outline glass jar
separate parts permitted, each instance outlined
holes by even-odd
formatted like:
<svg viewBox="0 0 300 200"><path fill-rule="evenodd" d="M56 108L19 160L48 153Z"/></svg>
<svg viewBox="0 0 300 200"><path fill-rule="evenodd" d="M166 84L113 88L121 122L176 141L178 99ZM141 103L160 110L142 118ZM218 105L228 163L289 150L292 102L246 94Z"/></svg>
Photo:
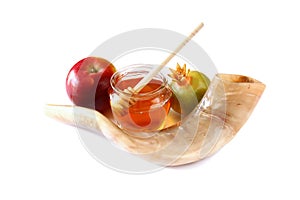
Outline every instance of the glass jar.
<svg viewBox="0 0 300 200"><path fill-rule="evenodd" d="M149 133L154 132L163 128L170 109L170 100L172 93L168 86L167 80L162 73L157 74L141 91L137 93L128 91L128 88L133 88L152 68L157 66L151 65L132 65L116 72L112 77L110 83L112 88L110 91L110 102L114 118L118 126L127 132L136 136L149 136Z"/></svg>

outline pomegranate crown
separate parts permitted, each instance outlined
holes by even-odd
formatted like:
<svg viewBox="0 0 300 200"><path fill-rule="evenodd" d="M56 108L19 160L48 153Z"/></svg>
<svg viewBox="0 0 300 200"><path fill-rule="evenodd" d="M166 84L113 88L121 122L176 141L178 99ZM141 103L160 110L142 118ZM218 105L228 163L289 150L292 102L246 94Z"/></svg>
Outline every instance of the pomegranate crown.
<svg viewBox="0 0 300 200"><path fill-rule="evenodd" d="M171 68L170 67L171 74L169 74L169 78L170 76L174 82L175 81L180 84L185 84L189 83L190 79L191 78L187 75L189 75L190 69L188 69L186 68L186 64L182 65L184 66L182 68L177 62L176 69L177 70L175 70Z"/></svg>

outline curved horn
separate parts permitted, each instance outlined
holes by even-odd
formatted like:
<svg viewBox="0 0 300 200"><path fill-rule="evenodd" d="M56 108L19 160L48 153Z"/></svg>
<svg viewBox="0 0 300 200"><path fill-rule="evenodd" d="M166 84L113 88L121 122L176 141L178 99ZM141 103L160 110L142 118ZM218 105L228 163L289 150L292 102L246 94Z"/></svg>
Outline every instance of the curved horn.
<svg viewBox="0 0 300 200"><path fill-rule="evenodd" d="M98 132L100 131L109 139L127 151L140 156L146 159L161 165L170 166L182 165L200 160L211 155L220 149L232 139L248 119L260 98L265 88L264 84L252 78L240 75L222 74L217 74L212 81L204 97L198 105L181 123L166 129L161 130L151 137L145 138L132 137L124 132L106 117L96 111L90 109L74 106L60 106L50 105L46 106L46 114L51 117L55 118L66 123Z"/></svg>

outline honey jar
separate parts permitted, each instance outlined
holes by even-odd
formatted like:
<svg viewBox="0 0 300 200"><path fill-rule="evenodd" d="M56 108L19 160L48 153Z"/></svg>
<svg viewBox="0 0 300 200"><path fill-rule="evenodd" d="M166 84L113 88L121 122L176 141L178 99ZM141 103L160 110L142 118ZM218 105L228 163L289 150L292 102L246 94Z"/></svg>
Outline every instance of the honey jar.
<svg viewBox="0 0 300 200"><path fill-rule="evenodd" d="M162 73L158 73L149 83L138 92L129 92L127 88L133 88L155 65L132 65L116 72L111 78L110 85L111 83L110 98L110 103L115 121L118 126L130 134L140 137L148 136L152 133L163 128L170 109L170 100L172 93L168 86L167 80Z"/></svg>

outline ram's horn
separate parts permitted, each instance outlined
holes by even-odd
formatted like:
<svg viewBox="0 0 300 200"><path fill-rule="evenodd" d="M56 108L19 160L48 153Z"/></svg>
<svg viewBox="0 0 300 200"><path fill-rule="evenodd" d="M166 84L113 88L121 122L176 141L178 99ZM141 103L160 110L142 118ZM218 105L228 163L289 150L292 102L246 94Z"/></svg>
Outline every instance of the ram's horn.
<svg viewBox="0 0 300 200"><path fill-rule="evenodd" d="M160 131L151 137L143 138L133 137L125 133L107 118L103 115L93 110L75 106L46 105L46 114L61 121L78 127L85 128L98 132L102 132L106 137L122 148L131 153L136 154L152 162L166 166L173 166L186 164L200 160L213 154L230 141L236 134L248 119L260 98L265 88L264 84L252 78L246 76L226 74L217 74L211 82L210 86L202 100L198 105L181 123Z"/></svg>

